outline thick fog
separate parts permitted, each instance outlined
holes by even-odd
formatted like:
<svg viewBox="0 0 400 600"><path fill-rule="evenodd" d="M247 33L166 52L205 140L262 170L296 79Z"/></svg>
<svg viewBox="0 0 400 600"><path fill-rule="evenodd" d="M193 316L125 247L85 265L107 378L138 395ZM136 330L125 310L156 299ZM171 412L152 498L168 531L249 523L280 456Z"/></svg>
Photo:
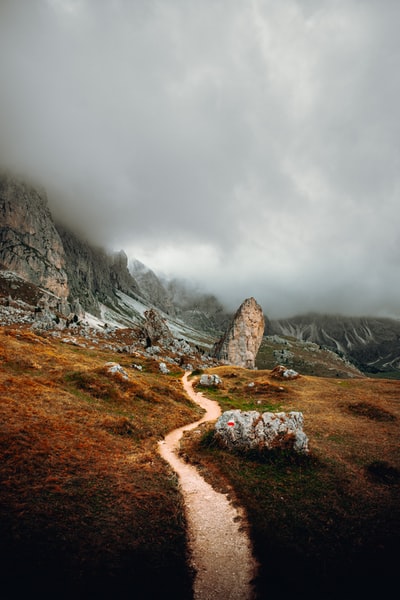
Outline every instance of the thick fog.
<svg viewBox="0 0 400 600"><path fill-rule="evenodd" d="M130 257L139 259L160 274L187 278L234 308L245 298L254 295L270 318L310 311L400 316L400 151L400 3L396 0L200 0L0 0L0 166L16 170L46 186L53 214L95 243L113 251L123 248Z"/></svg>

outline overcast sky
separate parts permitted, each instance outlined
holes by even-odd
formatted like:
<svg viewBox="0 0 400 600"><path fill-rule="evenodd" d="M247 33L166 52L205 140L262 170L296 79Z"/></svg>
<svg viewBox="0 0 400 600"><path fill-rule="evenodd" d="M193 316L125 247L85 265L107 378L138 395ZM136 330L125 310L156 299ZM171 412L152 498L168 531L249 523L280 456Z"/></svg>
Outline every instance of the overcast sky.
<svg viewBox="0 0 400 600"><path fill-rule="evenodd" d="M269 317L284 317L308 311L400 316L400 1L387 0L0 0L0 163L39 179L47 188L52 213L77 228L92 241L111 250L124 249L130 258L137 258L159 273L188 278L235 308L247 297L254 296Z"/></svg>

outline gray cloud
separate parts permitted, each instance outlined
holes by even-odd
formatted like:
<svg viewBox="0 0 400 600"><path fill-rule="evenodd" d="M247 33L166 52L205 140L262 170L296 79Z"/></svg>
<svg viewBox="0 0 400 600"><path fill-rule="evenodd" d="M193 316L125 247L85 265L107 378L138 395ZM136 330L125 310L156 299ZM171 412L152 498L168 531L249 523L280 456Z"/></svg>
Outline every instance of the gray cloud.
<svg viewBox="0 0 400 600"><path fill-rule="evenodd" d="M232 308L248 295L254 295L272 318L312 310L358 314L399 314L399 149L400 43L397 30L400 8L398 1L315 0L265 0L143 1L113 0L3 0L0 6L0 162L39 179L48 188L52 212L97 243L126 252L167 275L191 278L206 290L219 294Z"/></svg>

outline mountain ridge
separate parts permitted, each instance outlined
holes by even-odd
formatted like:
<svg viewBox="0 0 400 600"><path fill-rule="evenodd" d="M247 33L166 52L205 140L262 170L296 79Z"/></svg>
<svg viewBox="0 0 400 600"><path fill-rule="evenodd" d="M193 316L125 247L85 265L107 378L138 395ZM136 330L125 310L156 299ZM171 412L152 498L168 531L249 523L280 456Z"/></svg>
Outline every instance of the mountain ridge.
<svg viewBox="0 0 400 600"><path fill-rule="evenodd" d="M189 283L178 279L164 280L140 261L129 259L123 250L110 254L100 247L95 247L61 223L55 222L50 211L45 190L9 173L0 175L0 264L4 272L11 271L42 290L42 302L55 312L54 320L61 318L81 320L87 312L91 321L116 327L135 327L143 325L145 311L154 308L160 311L176 337L186 339L208 351L226 330L233 316L215 296L191 287ZM351 363L364 373L400 377L400 322L393 319L373 317L350 317L314 313L283 319L270 319L265 315L265 339L271 345L274 335L295 339L299 344L311 342ZM11 288L3 281L4 293Z"/></svg>
<svg viewBox="0 0 400 600"><path fill-rule="evenodd" d="M289 319L271 321L271 333L293 337L300 341L310 341L335 352L340 356L344 356L364 372L372 374L383 373L400 374L400 321L388 318L368 317L351 317L310 313L306 315L299 315Z"/></svg>

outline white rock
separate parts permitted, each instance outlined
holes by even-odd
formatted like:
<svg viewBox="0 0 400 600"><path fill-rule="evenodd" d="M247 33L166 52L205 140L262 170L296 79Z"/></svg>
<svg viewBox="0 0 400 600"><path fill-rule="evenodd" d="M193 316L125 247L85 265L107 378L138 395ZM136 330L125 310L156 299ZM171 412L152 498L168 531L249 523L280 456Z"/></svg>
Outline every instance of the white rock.
<svg viewBox="0 0 400 600"><path fill-rule="evenodd" d="M117 363L113 362L109 362L104 365L108 373L112 374L119 373L124 380L128 380L129 378L128 374L122 366Z"/></svg>
<svg viewBox="0 0 400 600"><path fill-rule="evenodd" d="M269 450L278 448L291 449L298 453L305 454L309 453L308 444L308 439L303 430L303 416L301 412L277 413L265 412L261 414L257 411L249 411L231 410L223 413L215 425L215 436L225 446L231 449L248 450Z"/></svg>
<svg viewBox="0 0 400 600"><path fill-rule="evenodd" d="M200 378L199 384L202 386L208 386L206 387L214 386L216 387L222 384L222 380L221 379L218 375L212 374L202 374Z"/></svg>

